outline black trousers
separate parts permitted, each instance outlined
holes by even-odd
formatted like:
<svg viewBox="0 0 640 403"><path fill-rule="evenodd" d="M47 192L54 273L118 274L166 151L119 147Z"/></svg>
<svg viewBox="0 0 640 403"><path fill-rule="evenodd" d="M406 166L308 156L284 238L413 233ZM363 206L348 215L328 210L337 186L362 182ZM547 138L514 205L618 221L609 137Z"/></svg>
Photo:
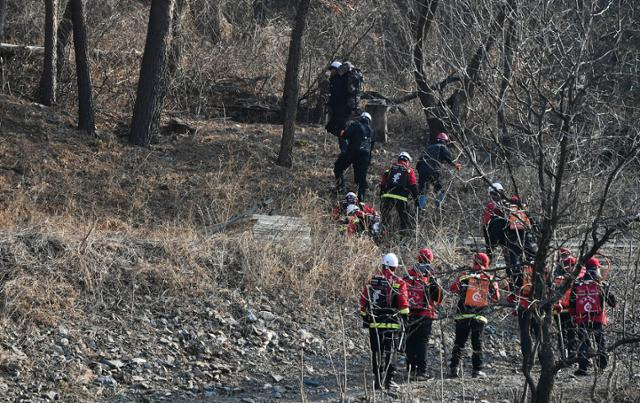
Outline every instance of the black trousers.
<svg viewBox="0 0 640 403"><path fill-rule="evenodd" d="M575 355L576 349L576 336L575 327L571 318L571 315L567 312L562 312L553 316L558 327L558 349L561 353L561 358L571 358Z"/></svg>
<svg viewBox="0 0 640 403"><path fill-rule="evenodd" d="M406 355L407 359L407 364L412 370L416 370L417 374L421 375L425 374L427 367L427 348L432 329L432 319L425 317L410 317L407 329Z"/></svg>
<svg viewBox="0 0 640 403"><path fill-rule="evenodd" d="M329 120L325 128L329 132L334 135L338 137L343 129L345 130L349 118L352 112L352 110L348 108L332 108L330 112ZM347 148L347 141L343 137L339 137L339 144L341 153L346 152Z"/></svg>
<svg viewBox="0 0 640 403"><path fill-rule="evenodd" d="M472 354L472 365L474 371L480 371L483 367L482 337L485 325L483 321L472 318L466 319L455 319L455 338L450 367L453 368L457 368L463 355L466 342L471 334Z"/></svg>
<svg viewBox="0 0 640 403"><path fill-rule="evenodd" d="M592 352L592 348L591 337L593 336L596 345L597 353L597 364L600 369L606 368L608 361L608 356L606 350L606 342L602 324L596 323L592 323L588 324L582 324L576 326L577 337L579 345L578 352L578 359L579 369L586 371L589 366L589 353Z"/></svg>
<svg viewBox="0 0 640 403"><path fill-rule="evenodd" d="M519 307L517 310L520 335L520 346L521 352L524 358L525 353L532 345L532 336L539 340L540 334L540 324L531 311Z"/></svg>
<svg viewBox="0 0 640 403"><path fill-rule="evenodd" d="M429 191L429 186L433 185L434 190L437 194L443 187L440 181L441 176L440 172L432 169L428 165L425 161L421 159L416 165L416 169L418 172L418 191L420 194L424 194Z"/></svg>
<svg viewBox="0 0 640 403"><path fill-rule="evenodd" d="M394 208L398 213L400 221L400 230L406 230L410 228L409 221L409 217L407 209L407 202L400 200L389 198L382 198L381 212L383 224L387 225L391 222L390 218L391 212Z"/></svg>
<svg viewBox="0 0 640 403"><path fill-rule="evenodd" d="M375 388L380 389L383 384L385 388L389 387L396 369L395 364L395 354L398 347L400 336L400 331L384 329L369 329L372 358L372 368L374 376Z"/></svg>
<svg viewBox="0 0 640 403"><path fill-rule="evenodd" d="M354 181L358 186L358 197L360 202L364 202L368 186L367 175L370 159L370 154L367 152L359 152L341 153L338 157L334 164L334 174L337 183L344 183L343 173L349 166L353 165L354 177Z"/></svg>

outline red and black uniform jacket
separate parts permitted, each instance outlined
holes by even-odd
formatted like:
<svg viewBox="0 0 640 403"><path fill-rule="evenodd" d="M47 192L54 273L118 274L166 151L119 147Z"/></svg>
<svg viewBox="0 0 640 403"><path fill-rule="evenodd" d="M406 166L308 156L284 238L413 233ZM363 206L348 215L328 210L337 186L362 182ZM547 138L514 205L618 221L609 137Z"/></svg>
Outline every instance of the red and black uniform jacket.
<svg viewBox="0 0 640 403"><path fill-rule="evenodd" d="M437 306L442 303L444 291L433 276L424 276L410 269L409 274L403 279L407 285L410 311L410 317L416 318L427 317L425 318L437 319Z"/></svg>
<svg viewBox="0 0 640 403"><path fill-rule="evenodd" d="M392 272L386 269L380 274L373 276L367 285L363 289L360 300L360 313L363 319L368 323L368 327L374 329L383 329L398 330L402 328L402 322L409 312L409 304L406 283Z"/></svg>
<svg viewBox="0 0 640 403"><path fill-rule="evenodd" d="M391 165L382 175L380 183L381 194L382 198L390 198L407 202L410 193L416 201L418 197L417 178L414 170L410 167L408 162L404 161L399 161Z"/></svg>
<svg viewBox="0 0 640 403"><path fill-rule="evenodd" d="M483 225L487 226L492 219L496 217L504 217L504 212L500 203L492 200L485 205L482 216L482 221Z"/></svg>

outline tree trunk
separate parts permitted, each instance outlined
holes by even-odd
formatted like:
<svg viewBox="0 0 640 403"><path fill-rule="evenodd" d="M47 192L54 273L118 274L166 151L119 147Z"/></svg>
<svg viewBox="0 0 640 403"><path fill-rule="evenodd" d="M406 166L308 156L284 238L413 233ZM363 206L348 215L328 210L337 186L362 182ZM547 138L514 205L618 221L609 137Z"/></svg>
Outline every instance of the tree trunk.
<svg viewBox="0 0 640 403"><path fill-rule="evenodd" d="M299 0L295 20L294 27L291 33L291 37L287 64L285 76L285 83L283 93L283 114L284 118L282 139L278 157L277 164L283 166L288 167L292 167L292 156L299 91L299 73L303 36L306 23L306 19L310 5L310 0Z"/></svg>
<svg viewBox="0 0 640 403"><path fill-rule="evenodd" d="M7 8L7 4L8 0L0 0L0 39L1 41L4 37L4 33L6 20Z"/></svg>
<svg viewBox="0 0 640 403"><path fill-rule="evenodd" d="M554 341L550 331L553 316L550 308L545 308L545 312L544 317L540 320L541 326L541 341L540 345L539 358L541 365L541 371L537 382L535 395L533 396L536 403L547 403L551 401L551 395L553 390L555 377L555 360L553 348Z"/></svg>
<svg viewBox="0 0 640 403"><path fill-rule="evenodd" d="M92 94L92 87L87 48L88 49L84 5L83 0L69 0L72 7L73 34L76 64L76 69L78 92L78 126L79 130L86 130L87 134L91 135L95 135L95 121Z"/></svg>
<svg viewBox="0 0 640 403"><path fill-rule="evenodd" d="M185 9L185 0L176 0L174 13L171 25L170 43L168 46L167 66L161 79L158 98L160 105L164 105L164 101L170 85L179 65L182 52L182 20ZM161 114L162 110L159 108L154 112L153 123L153 127L160 127Z"/></svg>
<svg viewBox="0 0 640 403"><path fill-rule="evenodd" d="M72 1L69 0L66 5L63 15L57 30L57 75L61 74L67 59L67 51L70 41L73 27L72 16Z"/></svg>
<svg viewBox="0 0 640 403"><path fill-rule="evenodd" d="M39 89L39 99L40 103L50 106L55 104L56 100L56 85L57 81L56 74L56 45L57 39L56 35L57 19L58 0L45 0L45 51L42 76L41 77Z"/></svg>
<svg viewBox="0 0 640 403"><path fill-rule="evenodd" d="M432 24L439 4L439 0L419 0L417 6L417 21L415 25L415 42L413 52L413 58L415 67L414 74L418 92L418 96L421 102L427 120L430 142L434 142L438 132L445 131L444 124L438 113L439 106L434 93L434 89L428 84L424 68L424 39L426 34L430 29Z"/></svg>
<svg viewBox="0 0 640 403"><path fill-rule="evenodd" d="M168 41L174 5L174 0L152 0L151 5L145 48L142 61L134 110L129 138L130 142L136 145L145 146L150 143L152 135L156 132L157 128L154 124L154 117L163 108L159 96L161 82L166 66Z"/></svg>

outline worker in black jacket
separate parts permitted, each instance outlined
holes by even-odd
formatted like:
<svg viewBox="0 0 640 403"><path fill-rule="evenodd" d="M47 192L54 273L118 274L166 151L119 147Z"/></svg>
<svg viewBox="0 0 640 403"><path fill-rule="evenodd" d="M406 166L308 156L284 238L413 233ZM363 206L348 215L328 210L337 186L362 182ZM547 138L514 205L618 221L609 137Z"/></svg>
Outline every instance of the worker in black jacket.
<svg viewBox="0 0 640 403"><path fill-rule="evenodd" d="M329 120L325 128L330 133L339 138L340 150L343 154L346 150L347 144L345 137L341 135L344 131L352 111L348 104L347 78L344 74L340 74L342 64L338 61L333 61L330 66L328 72L329 76L330 96L327 104L329 112Z"/></svg>
<svg viewBox="0 0 640 403"><path fill-rule="evenodd" d="M371 126L371 115L364 111L360 116L359 120L350 124L342 136L345 140L347 145L345 150L339 155L334 165L334 172L336 183L336 191L343 194L345 191L344 171L351 165L353 165L354 175L354 180L358 185L358 191L357 196L360 202L364 202L368 186L367 177L367 173L371 157L371 153L374 145L374 131Z"/></svg>
<svg viewBox="0 0 640 403"><path fill-rule="evenodd" d="M461 164L454 161L453 157L447 146L449 142L449 136L445 133L438 133L436 137L436 142L428 146L424 154L416 166L419 175L418 186L418 191L420 195L420 207L424 208L426 204L426 194L429 189L429 185L433 184L434 190L437 194L435 199L436 207L440 209L446 195L440 180L441 173L440 172L442 164L448 164L454 166L458 171L462 168Z"/></svg>

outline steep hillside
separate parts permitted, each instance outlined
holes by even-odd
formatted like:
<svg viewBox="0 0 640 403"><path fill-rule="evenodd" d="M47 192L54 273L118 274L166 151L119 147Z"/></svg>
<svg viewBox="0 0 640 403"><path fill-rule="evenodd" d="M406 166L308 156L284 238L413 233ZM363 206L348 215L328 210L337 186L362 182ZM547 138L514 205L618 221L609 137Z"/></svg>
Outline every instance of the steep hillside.
<svg viewBox="0 0 640 403"><path fill-rule="evenodd" d="M365 401L371 397L363 382L369 378L368 343L356 313L357 296L364 280L372 271L382 250L368 239L345 239L328 216L332 196L332 164L337 145L317 127L304 127L297 138L295 168L289 171L273 164L279 143L280 126L238 124L225 121L194 121L195 133L166 135L149 149L131 147L105 131L97 141L71 129L69 117L52 109L3 96L0 100L0 285L2 326L0 330L0 392L6 400L121 401L324 401ZM436 321L430 359L435 380L401 385L400 398L405 401L450 400L512 401L522 389L515 324L509 307L502 306L493 311L486 341L489 381L441 380L439 369L446 365L452 344L453 329L450 320ZM296 238L276 244L256 241L243 225L210 236L205 229L251 206L265 195L275 198L270 212L304 217L312 228L312 247L302 247ZM425 220L426 238L437 252L440 267L464 262L465 255L455 248L455 237L475 231L462 224L472 213L453 202L450 210ZM588 395L589 380L578 380L562 372L557 392L571 402ZM409 138L396 138L376 152L371 179L404 143L413 152L418 150ZM392 246L410 264L415 248L413 239ZM469 185L455 185L459 195L475 193ZM453 298L448 296L443 315L451 313ZM450 282L451 271L442 280Z"/></svg>

